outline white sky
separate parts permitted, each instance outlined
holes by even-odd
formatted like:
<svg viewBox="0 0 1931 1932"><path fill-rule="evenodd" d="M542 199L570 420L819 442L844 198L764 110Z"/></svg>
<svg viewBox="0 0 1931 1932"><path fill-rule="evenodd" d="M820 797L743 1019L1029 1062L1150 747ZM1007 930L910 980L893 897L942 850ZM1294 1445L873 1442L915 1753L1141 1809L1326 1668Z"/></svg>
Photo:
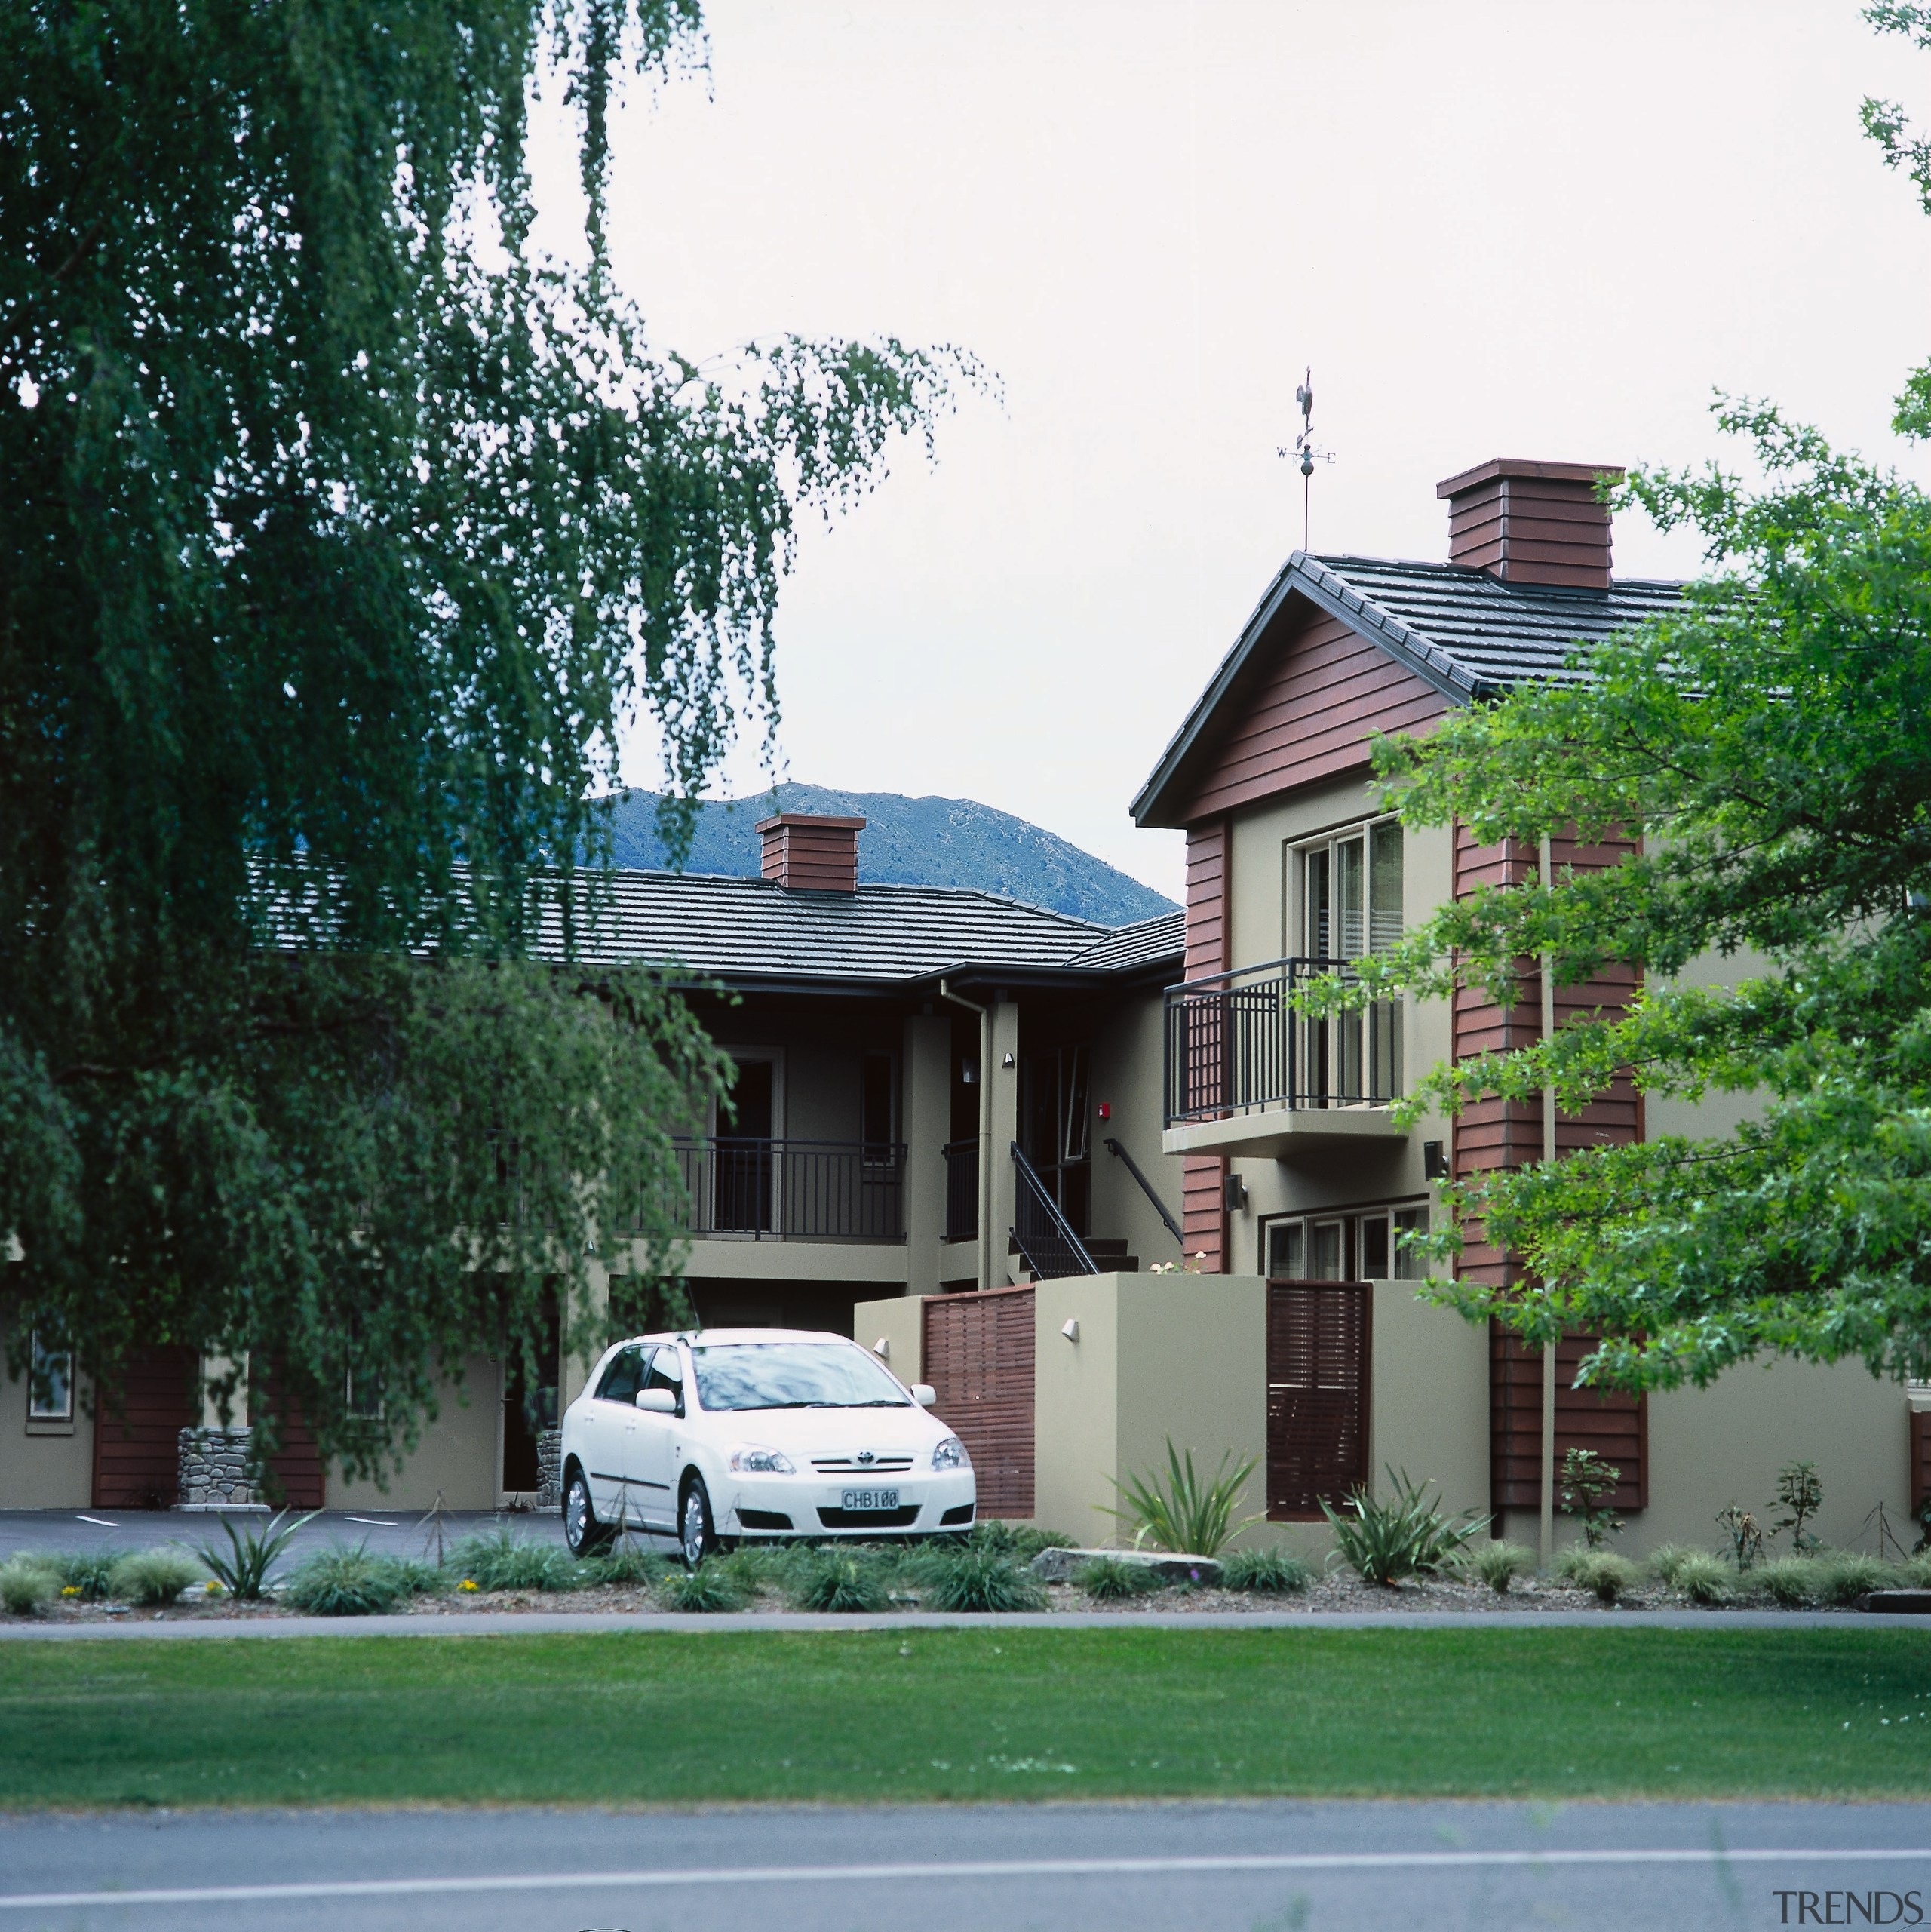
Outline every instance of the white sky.
<svg viewBox="0 0 1931 1932"><path fill-rule="evenodd" d="M1004 379L1005 406L971 401L942 428L938 468L905 450L883 490L831 530L808 532L778 621L785 776L834 786L969 796L1035 820L1177 896L1178 835L1135 831L1126 805L1300 531L1300 480L1274 453L1294 432L1294 387L1314 365L1317 434L1339 456L1315 478L1314 548L1430 559L1446 554L1438 478L1493 454L1599 462L1701 460L1718 447L1706 412L1713 387L1773 397L1844 442L1890 456L1890 397L1931 345L1924 308L1931 225L1858 127L1859 100L1876 92L1931 113L1931 59L1871 33L1842 0L710 0L711 75L627 109L617 133L612 253L660 342L704 357L757 334L881 335L969 346ZM1695 550L1629 521L1616 532L1619 572L1686 574ZM655 748L643 738L623 748L630 782L655 781ZM748 757L722 788L759 788Z"/></svg>

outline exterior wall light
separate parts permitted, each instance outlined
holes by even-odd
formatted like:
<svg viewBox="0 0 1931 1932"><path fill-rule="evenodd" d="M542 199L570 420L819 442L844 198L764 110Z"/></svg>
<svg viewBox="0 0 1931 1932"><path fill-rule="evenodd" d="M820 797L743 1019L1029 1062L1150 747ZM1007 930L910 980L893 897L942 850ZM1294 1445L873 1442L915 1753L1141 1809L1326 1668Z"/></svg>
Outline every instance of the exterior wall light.
<svg viewBox="0 0 1931 1932"><path fill-rule="evenodd" d="M1064 1337L1070 1342L1076 1344L1079 1341L1079 1325L1076 1318L1070 1318L1063 1325L1060 1332Z"/></svg>
<svg viewBox="0 0 1931 1932"><path fill-rule="evenodd" d="M881 1335L873 1345L872 1352L882 1361L889 1361L891 1351L889 1339Z"/></svg>

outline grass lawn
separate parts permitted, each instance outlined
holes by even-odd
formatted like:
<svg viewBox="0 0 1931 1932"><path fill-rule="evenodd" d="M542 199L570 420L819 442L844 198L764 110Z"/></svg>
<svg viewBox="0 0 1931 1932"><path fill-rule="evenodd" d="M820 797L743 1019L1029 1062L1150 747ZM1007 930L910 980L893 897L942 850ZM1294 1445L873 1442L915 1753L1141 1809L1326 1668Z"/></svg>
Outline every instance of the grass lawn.
<svg viewBox="0 0 1931 1932"><path fill-rule="evenodd" d="M0 1807L426 1801L620 1802L1261 1795L1914 1796L1931 1791L1931 1632L1733 1629L956 1630L7 1644L0 1653Z"/></svg>

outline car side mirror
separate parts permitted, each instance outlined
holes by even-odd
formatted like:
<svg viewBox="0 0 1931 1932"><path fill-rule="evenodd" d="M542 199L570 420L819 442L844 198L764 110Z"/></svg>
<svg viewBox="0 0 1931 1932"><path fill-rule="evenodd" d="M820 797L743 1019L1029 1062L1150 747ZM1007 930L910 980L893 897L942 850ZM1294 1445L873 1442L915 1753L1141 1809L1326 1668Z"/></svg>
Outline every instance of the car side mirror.
<svg viewBox="0 0 1931 1932"><path fill-rule="evenodd" d="M937 1397L936 1391L933 1386L925 1383L920 1383L912 1385L910 1393L915 1402L923 1408L931 1408L935 1405Z"/></svg>
<svg viewBox="0 0 1931 1932"><path fill-rule="evenodd" d="M662 1387L652 1387L640 1390L634 1399L634 1405L637 1409L656 1413L675 1414L678 1408L678 1398L673 1390Z"/></svg>

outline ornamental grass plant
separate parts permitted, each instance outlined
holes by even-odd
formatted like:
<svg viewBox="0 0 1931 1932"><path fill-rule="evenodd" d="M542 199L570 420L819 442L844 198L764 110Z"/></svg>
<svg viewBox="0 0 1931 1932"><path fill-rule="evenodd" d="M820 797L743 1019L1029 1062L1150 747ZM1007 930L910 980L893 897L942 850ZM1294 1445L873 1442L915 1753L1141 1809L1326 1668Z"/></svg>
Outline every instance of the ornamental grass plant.
<svg viewBox="0 0 1931 1932"><path fill-rule="evenodd" d="M1220 1580L1222 1587L1240 1593L1276 1595L1298 1594L1310 1587L1316 1572L1304 1558L1287 1549L1278 1546L1234 1551L1223 1559Z"/></svg>
<svg viewBox="0 0 1931 1932"><path fill-rule="evenodd" d="M1573 1587L1589 1591L1605 1605L1613 1605L1640 1585L1643 1574L1635 1563L1616 1553L1576 1545L1559 1553L1552 1568L1557 1578Z"/></svg>
<svg viewBox="0 0 1931 1932"><path fill-rule="evenodd" d="M1820 1602L1833 1607L1851 1607L1867 1592L1898 1586L1901 1574L1896 1566L1880 1558L1857 1551L1829 1550L1816 1556Z"/></svg>
<svg viewBox="0 0 1931 1932"><path fill-rule="evenodd" d="M1113 1481L1123 1505L1106 1510L1132 1530L1135 1547L1146 1544L1172 1553L1215 1557L1239 1530L1259 1517L1236 1521L1233 1513L1242 1490L1258 1464L1252 1457L1230 1468L1232 1451L1225 1453L1214 1476L1203 1479L1196 1471L1191 1449L1180 1452L1169 1436L1165 1441L1167 1468L1129 1476L1125 1482Z"/></svg>
<svg viewBox="0 0 1931 1932"><path fill-rule="evenodd" d="M1740 1592L1739 1573L1716 1556L1708 1552L1692 1551L1681 1556L1672 1565L1669 1586L1701 1607L1717 1607L1734 1602Z"/></svg>
<svg viewBox="0 0 1931 1932"><path fill-rule="evenodd" d="M95 1548L55 1553L32 1559L51 1568L57 1577L63 1595L70 1590L78 1602L100 1602L110 1597L112 1572L120 1553L110 1549Z"/></svg>
<svg viewBox="0 0 1931 1932"><path fill-rule="evenodd" d="M1104 1556L1090 1559L1074 1570L1070 1580L1083 1594L1098 1602L1122 1601L1151 1593L1160 1587L1160 1579L1145 1565L1131 1562L1116 1557Z"/></svg>
<svg viewBox="0 0 1931 1932"><path fill-rule="evenodd" d="M1388 1470L1392 1494L1384 1500L1365 1487L1353 1491L1337 1511L1323 1499L1321 1507L1332 1529L1337 1554L1368 1583L1392 1588L1408 1576L1439 1574L1485 1527L1487 1519L1470 1513L1451 1519L1430 1500L1429 1484L1415 1485L1405 1473Z"/></svg>
<svg viewBox="0 0 1931 1932"><path fill-rule="evenodd" d="M1001 1519L984 1518L978 1522L961 1541L966 1547L1006 1554L1028 1562L1045 1549L1077 1547L1076 1540L1069 1534L1024 1524L1014 1524Z"/></svg>
<svg viewBox="0 0 1931 1932"><path fill-rule="evenodd" d="M786 1579L786 1596L792 1608L800 1611L864 1614L889 1608L889 1582L879 1560L870 1553L834 1547L813 1551L810 1560L799 1563Z"/></svg>
<svg viewBox="0 0 1931 1932"><path fill-rule="evenodd" d="M584 1560L581 1569L588 1583L605 1585L652 1586L662 1579L669 1565L666 1557L647 1548L635 1536L624 1534L618 1536L601 1553Z"/></svg>
<svg viewBox="0 0 1931 1932"><path fill-rule="evenodd" d="M479 1590L556 1592L578 1589L588 1580L577 1560L560 1543L520 1536L507 1526L492 1531L474 1533L460 1540L450 1551L446 1567L452 1574L474 1581Z"/></svg>
<svg viewBox="0 0 1931 1932"><path fill-rule="evenodd" d="M349 1545L336 1543L311 1553L295 1568L283 1595L292 1606L309 1614L325 1616L354 1616L385 1614L394 1609L407 1593L407 1584L394 1563L370 1551L366 1544Z"/></svg>
<svg viewBox="0 0 1931 1932"><path fill-rule="evenodd" d="M694 1571L670 1567L654 1586L654 1594L661 1608L675 1613L721 1614L735 1611L745 1607L745 1594L715 1560L705 1562Z"/></svg>
<svg viewBox="0 0 1931 1932"><path fill-rule="evenodd" d="M981 1612L1005 1614L1044 1610L1049 1601L1045 1586L1016 1556L995 1550L971 1547L932 1550L913 1569L926 1608L950 1613Z"/></svg>
<svg viewBox="0 0 1931 1932"><path fill-rule="evenodd" d="M1813 1556L1779 1557L1762 1565L1753 1574L1753 1580L1779 1606L1789 1610L1814 1607L1825 1602L1824 1580L1819 1562Z"/></svg>
<svg viewBox="0 0 1931 1932"><path fill-rule="evenodd" d="M1464 1546L1454 1559L1454 1568L1468 1579L1485 1586L1497 1596L1507 1596L1517 1579L1533 1573L1537 1566L1536 1553L1524 1546L1510 1542L1477 1538Z"/></svg>
<svg viewBox="0 0 1931 1932"><path fill-rule="evenodd" d="M61 1587L57 1573L42 1562L23 1554L17 1554L0 1566L0 1608L10 1615L21 1617L32 1616L56 1597Z"/></svg>
<svg viewBox="0 0 1931 1932"><path fill-rule="evenodd" d="M243 1601L259 1601L266 1596L272 1571L299 1531L319 1512L312 1512L290 1521L283 1510L259 1525L250 1524L238 1530L235 1522L224 1516L217 1520L228 1539L229 1547L223 1551L210 1539L197 1546L195 1553L204 1568L229 1595Z"/></svg>
<svg viewBox="0 0 1931 1932"><path fill-rule="evenodd" d="M203 1574L198 1562L184 1550L161 1547L124 1554L114 1562L109 1575L109 1593L115 1598L143 1608L164 1607L174 1603L189 1586L201 1580Z"/></svg>

